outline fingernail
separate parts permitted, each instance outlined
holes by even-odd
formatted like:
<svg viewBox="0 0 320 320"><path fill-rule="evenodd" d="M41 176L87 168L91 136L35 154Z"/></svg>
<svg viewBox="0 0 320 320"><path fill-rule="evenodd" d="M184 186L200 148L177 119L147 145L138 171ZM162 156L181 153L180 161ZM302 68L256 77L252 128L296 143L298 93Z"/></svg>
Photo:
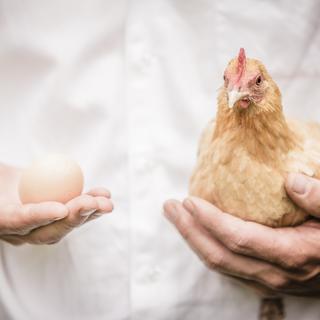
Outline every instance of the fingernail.
<svg viewBox="0 0 320 320"><path fill-rule="evenodd" d="M111 197L112 196L110 191L105 192L107 193L106 196L106 197L110 199Z"/></svg>
<svg viewBox="0 0 320 320"><path fill-rule="evenodd" d="M309 182L307 178L305 176L301 174L300 174L293 173L289 174L288 180L289 188L296 193L300 194L301 195L305 193Z"/></svg>
<svg viewBox="0 0 320 320"><path fill-rule="evenodd" d="M95 217L99 217L105 214L102 212L98 212L96 213L95 213L91 216Z"/></svg>
<svg viewBox="0 0 320 320"><path fill-rule="evenodd" d="M62 217L57 217L53 219L52 218L52 222L64 219L65 217L66 216Z"/></svg>
<svg viewBox="0 0 320 320"><path fill-rule="evenodd" d="M97 210L95 209L90 209L92 210L87 210L80 212L80 216L84 217L89 216L92 214Z"/></svg>
<svg viewBox="0 0 320 320"><path fill-rule="evenodd" d="M195 207L193 202L188 198L187 198L183 201L183 205L187 211L191 214L194 214L195 210Z"/></svg>
<svg viewBox="0 0 320 320"><path fill-rule="evenodd" d="M178 216L178 211L175 204L172 202L167 202L164 207L164 214L168 219L170 221L173 223L175 222Z"/></svg>

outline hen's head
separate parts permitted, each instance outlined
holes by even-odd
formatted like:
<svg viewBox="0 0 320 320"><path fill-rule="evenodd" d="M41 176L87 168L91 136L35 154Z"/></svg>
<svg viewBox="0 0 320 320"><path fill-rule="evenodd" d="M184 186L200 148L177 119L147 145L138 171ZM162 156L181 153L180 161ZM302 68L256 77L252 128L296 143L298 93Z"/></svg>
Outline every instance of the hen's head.
<svg viewBox="0 0 320 320"><path fill-rule="evenodd" d="M245 51L241 47L238 57L231 60L228 65L224 73L224 85L222 89L222 102L237 111L253 114L263 112L281 110L281 95L277 85L270 76L262 63L258 60L246 58Z"/></svg>

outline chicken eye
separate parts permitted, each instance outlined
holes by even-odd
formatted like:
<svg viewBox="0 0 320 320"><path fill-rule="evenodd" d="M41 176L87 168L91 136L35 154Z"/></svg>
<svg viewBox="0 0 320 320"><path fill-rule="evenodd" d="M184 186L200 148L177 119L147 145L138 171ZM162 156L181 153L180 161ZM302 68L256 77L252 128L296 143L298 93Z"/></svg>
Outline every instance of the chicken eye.
<svg viewBox="0 0 320 320"><path fill-rule="evenodd" d="M226 81L226 77L227 76L223 75L223 80Z"/></svg>
<svg viewBox="0 0 320 320"><path fill-rule="evenodd" d="M259 75L256 79L256 85L260 86L258 85L260 85L262 81L262 77L260 76Z"/></svg>

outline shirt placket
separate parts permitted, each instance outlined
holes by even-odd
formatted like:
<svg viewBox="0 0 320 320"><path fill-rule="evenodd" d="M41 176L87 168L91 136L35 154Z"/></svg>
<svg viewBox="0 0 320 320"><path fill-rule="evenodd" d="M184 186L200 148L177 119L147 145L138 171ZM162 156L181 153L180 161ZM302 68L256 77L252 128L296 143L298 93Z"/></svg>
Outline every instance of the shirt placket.
<svg viewBox="0 0 320 320"><path fill-rule="evenodd" d="M150 81L149 77L152 71L156 58L151 52L146 32L146 26L143 19L134 14L131 18L137 18L130 22L127 30L125 60L126 58L126 98L128 133L129 170L130 226L130 261L129 265L130 293L130 319L139 319L138 311L146 300L151 284L157 280L160 272L159 268L152 263L152 257L150 254L150 243L148 249L148 242L152 233L146 220L153 214L150 210L152 210L153 194L152 186L154 178L153 174L156 166L153 157L155 151L155 147L152 140L152 130L153 120L156 116L150 105L149 93Z"/></svg>

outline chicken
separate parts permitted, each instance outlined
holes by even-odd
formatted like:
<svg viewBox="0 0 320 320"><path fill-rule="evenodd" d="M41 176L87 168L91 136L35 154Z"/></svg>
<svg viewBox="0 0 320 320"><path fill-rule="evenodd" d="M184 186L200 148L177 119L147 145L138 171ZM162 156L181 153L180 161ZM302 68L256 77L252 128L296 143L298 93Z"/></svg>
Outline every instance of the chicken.
<svg viewBox="0 0 320 320"><path fill-rule="evenodd" d="M241 48L238 57L230 61L224 73L224 83L218 96L218 108L216 120L209 123L200 140L197 163L190 181L190 194L204 199L212 203L224 211L244 219L256 222L273 227L289 226L299 224L307 218L308 214L294 204L288 197L285 191L284 182L288 172L299 172L311 176L320 177L320 126L314 123L306 123L285 120L282 110L281 94L277 85L273 80L262 63L255 59L246 58L245 51Z"/></svg>

